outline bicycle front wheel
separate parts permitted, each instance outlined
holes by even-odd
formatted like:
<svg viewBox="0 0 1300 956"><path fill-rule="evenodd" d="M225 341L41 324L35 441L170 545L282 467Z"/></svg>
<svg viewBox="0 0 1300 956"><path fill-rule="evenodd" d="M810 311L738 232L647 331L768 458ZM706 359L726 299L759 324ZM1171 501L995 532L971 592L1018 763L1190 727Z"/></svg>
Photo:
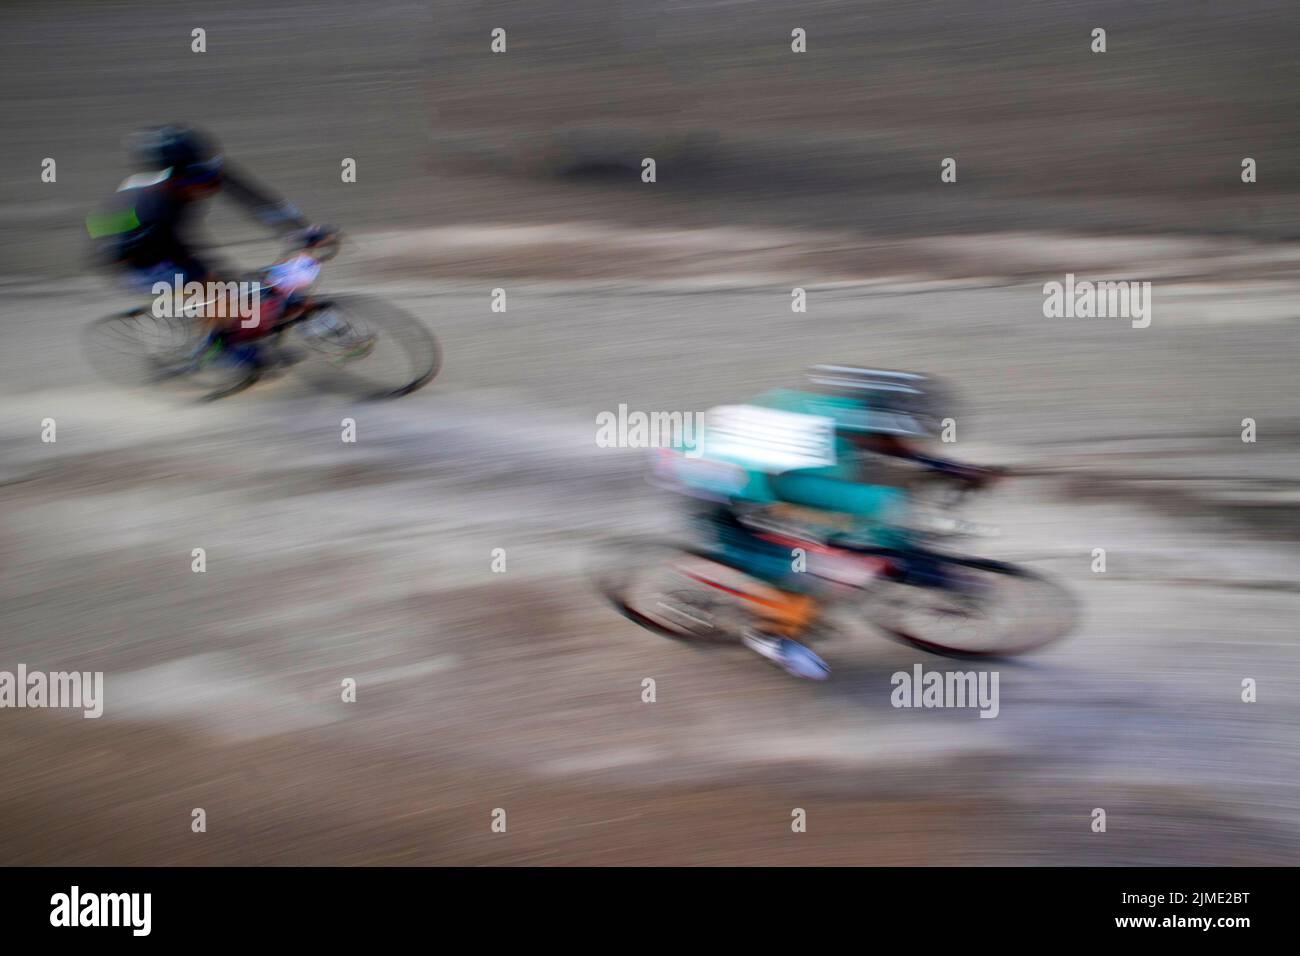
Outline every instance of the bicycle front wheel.
<svg viewBox="0 0 1300 956"><path fill-rule="evenodd" d="M433 379L441 368L441 351L436 339L415 317L381 299L364 295L339 295L313 303L307 316L292 326L293 337L306 351L308 357L295 368L316 387L332 391L343 391L364 399L394 398L413 392Z"/></svg>

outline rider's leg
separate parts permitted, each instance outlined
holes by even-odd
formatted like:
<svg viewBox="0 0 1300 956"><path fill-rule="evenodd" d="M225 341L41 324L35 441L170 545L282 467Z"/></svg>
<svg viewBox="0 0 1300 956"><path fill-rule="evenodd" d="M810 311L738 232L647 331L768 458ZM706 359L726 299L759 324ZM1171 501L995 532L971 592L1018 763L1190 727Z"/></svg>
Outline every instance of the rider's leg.
<svg viewBox="0 0 1300 956"><path fill-rule="evenodd" d="M755 613L755 624L743 631L742 640L745 646L797 676L813 679L826 679L830 673L829 666L805 644L820 610L820 603L814 595L771 585L748 604Z"/></svg>
<svg viewBox="0 0 1300 956"><path fill-rule="evenodd" d="M797 676L822 680L829 676L829 669L819 657L795 639L804 635L815 618L818 608L817 601L811 594L803 593L803 583L794 569L795 557L789 547L760 538L738 521L731 509L723 507L703 514L700 518L707 535L711 537L724 563L764 583L764 589L746 603L755 613L755 624L745 629L741 637L745 646Z"/></svg>
<svg viewBox="0 0 1300 956"><path fill-rule="evenodd" d="M156 311L160 306L165 310L161 314L179 317L186 314L187 302L185 287L192 282L206 282L209 272L202 263L180 250L173 250L170 257L155 262L125 261L120 264L122 285L130 291L139 294L150 294L160 301L166 296L167 302L156 301L153 307ZM214 349L220 351L223 347L218 328L210 325L210 330L191 354L174 367L163 370L163 375L178 374L192 368L194 364ZM200 318L201 322L208 323L208 319Z"/></svg>
<svg viewBox="0 0 1300 956"><path fill-rule="evenodd" d="M772 586L761 596L762 600L751 603L762 630L796 640L809 631L820 610L819 603L814 596L782 590Z"/></svg>

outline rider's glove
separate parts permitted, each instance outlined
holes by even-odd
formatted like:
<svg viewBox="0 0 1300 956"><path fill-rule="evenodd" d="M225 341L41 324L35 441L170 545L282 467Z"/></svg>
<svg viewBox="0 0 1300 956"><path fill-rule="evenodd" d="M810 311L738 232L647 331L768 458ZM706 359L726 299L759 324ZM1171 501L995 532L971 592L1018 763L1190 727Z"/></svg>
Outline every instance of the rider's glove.
<svg viewBox="0 0 1300 956"><path fill-rule="evenodd" d="M320 225L313 225L295 232L291 234L291 240L305 248L310 248L331 241L337 240L339 236L338 230L330 226Z"/></svg>

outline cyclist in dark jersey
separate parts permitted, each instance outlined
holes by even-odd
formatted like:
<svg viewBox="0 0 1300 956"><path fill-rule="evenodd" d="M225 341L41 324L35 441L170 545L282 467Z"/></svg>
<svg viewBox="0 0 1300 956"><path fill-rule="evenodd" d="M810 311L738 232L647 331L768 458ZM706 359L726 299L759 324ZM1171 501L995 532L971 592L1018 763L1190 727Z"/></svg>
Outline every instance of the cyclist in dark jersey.
<svg viewBox="0 0 1300 956"><path fill-rule="evenodd" d="M275 198L246 175L231 166L208 137L188 127L173 125L144 130L132 137L130 146L141 171L124 181L111 204L111 211L88 217L88 231L99 242L99 252L106 262L140 272L153 272L168 262L178 267L187 280L201 281L209 277L210 269L192 252L188 229L195 213L195 204L222 191L248 209L262 223L282 234L309 228L306 221L292 204Z"/></svg>
<svg viewBox="0 0 1300 956"><path fill-rule="evenodd" d="M267 227L308 247L335 237L332 229L310 226L293 204L277 198L229 163L207 136L184 125L169 125L142 130L128 142L140 171L123 182L106 211L89 215L86 223L100 261L122 271L130 288L148 292L157 282L180 283L216 281L218 269L194 252L189 232L198 203L222 192L236 201ZM245 358L256 362L256 351L248 348ZM238 333L236 325L226 330Z"/></svg>

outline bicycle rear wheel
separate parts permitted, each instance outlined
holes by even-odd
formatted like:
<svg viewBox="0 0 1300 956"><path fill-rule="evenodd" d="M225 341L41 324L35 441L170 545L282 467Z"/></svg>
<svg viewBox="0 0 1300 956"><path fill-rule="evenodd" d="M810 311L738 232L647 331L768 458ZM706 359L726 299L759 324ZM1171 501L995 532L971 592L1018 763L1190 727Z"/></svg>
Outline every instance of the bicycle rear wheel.
<svg viewBox="0 0 1300 956"><path fill-rule="evenodd" d="M97 374L113 384L129 388L150 387L190 398L215 399L243 389L257 378L250 368L226 361L205 359L199 352L208 331L201 321L189 316L156 316L146 307L102 317L91 323L83 334L83 344L88 361Z"/></svg>
<svg viewBox="0 0 1300 956"><path fill-rule="evenodd" d="M753 615L745 606L745 595L762 592L765 586L740 572L718 563L706 552L666 542L641 539L622 539L604 543L599 549L592 576L599 591L623 615L651 632L677 639L703 643L731 643L739 640L740 633Z"/></svg>

